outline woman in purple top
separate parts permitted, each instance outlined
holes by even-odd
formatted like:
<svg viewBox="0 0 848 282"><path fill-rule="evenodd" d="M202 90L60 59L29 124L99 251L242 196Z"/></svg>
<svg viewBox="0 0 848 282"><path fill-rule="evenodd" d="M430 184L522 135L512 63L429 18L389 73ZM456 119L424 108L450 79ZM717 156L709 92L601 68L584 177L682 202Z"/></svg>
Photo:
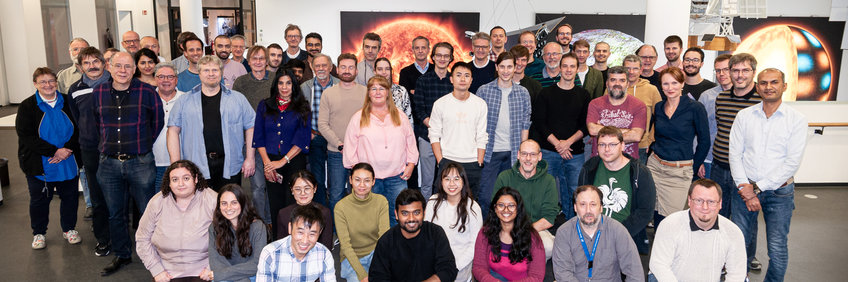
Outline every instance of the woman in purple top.
<svg viewBox="0 0 848 282"><path fill-rule="evenodd" d="M545 274L545 256L543 244L537 232L532 227L529 217L526 212L520 193L516 190L507 186L500 189L496 192L490 205L490 211L478 236L475 248L472 272L475 279L482 282L509 281L543 281Z"/></svg>
<svg viewBox="0 0 848 282"><path fill-rule="evenodd" d="M270 92L270 97L259 102L257 108L253 140L253 144L263 160L268 199L273 227L272 232L277 229L277 215L280 209L295 202L290 190L292 177L294 173L306 168L306 157L311 139L311 110L300 89L296 84L297 79L290 70L274 78Z"/></svg>

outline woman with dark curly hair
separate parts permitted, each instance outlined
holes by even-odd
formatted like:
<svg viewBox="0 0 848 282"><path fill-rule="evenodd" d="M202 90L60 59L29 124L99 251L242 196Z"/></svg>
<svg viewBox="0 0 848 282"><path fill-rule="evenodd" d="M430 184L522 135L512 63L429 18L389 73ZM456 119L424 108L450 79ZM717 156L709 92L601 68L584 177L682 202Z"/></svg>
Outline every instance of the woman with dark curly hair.
<svg viewBox="0 0 848 282"><path fill-rule="evenodd" d="M473 266L473 273L476 280L481 282L498 281L543 281L545 274L545 253L541 239L536 231L532 227L529 217L526 212L520 193L511 187L506 186L497 191L490 206L490 213L477 237Z"/></svg>
<svg viewBox="0 0 848 282"><path fill-rule="evenodd" d="M468 184L466 173L460 164L452 162L448 164L441 174L440 180L435 183L437 193L431 196L426 205L425 216L426 220L441 226L444 230L449 241L451 249L454 255L458 272L456 281L469 281L472 275L471 270L472 266L473 252L468 252L473 246L483 222L482 213L478 204L473 198L471 190Z"/></svg>
<svg viewBox="0 0 848 282"><path fill-rule="evenodd" d="M257 267L262 249L267 244L267 228L254 209L253 204L240 186L235 184L228 184L222 187L218 196L218 204L214 214L212 223L209 228L209 264L217 281L224 281L247 282L253 280L257 272Z"/></svg>
<svg viewBox="0 0 848 282"><path fill-rule="evenodd" d="M155 87L158 85L154 77L155 71L155 67L159 62L158 56L151 50L147 48L143 48L134 54L134 61L136 64L137 71L135 72L133 77L138 79L143 82Z"/></svg>
<svg viewBox="0 0 848 282"><path fill-rule="evenodd" d="M210 281L214 278L209 267L208 252L208 230L216 204L217 192L209 188L199 168L189 160L180 160L171 164L166 171L162 184L161 191L151 198L140 221L136 236L136 246L138 255L153 276L155 281L169 281L176 278L199 279Z"/></svg>
<svg viewBox="0 0 848 282"><path fill-rule="evenodd" d="M306 157L311 139L311 110L300 89L296 84L297 79L290 70L274 78L269 97L259 102L256 111L253 145L257 150L263 161L267 193L271 216L272 232L277 229L277 215L280 209L295 202L290 191L292 176L295 172L306 168Z"/></svg>

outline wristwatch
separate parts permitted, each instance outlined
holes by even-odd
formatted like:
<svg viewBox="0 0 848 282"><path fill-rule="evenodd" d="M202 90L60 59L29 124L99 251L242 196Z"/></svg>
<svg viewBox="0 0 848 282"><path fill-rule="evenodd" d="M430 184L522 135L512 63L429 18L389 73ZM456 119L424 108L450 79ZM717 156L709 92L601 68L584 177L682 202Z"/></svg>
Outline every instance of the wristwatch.
<svg viewBox="0 0 848 282"><path fill-rule="evenodd" d="M343 145L341 145L337 147L338 151L342 151L343 149Z"/></svg>
<svg viewBox="0 0 848 282"><path fill-rule="evenodd" d="M753 191L755 195L759 195L762 191L761 190L756 183L753 183Z"/></svg>

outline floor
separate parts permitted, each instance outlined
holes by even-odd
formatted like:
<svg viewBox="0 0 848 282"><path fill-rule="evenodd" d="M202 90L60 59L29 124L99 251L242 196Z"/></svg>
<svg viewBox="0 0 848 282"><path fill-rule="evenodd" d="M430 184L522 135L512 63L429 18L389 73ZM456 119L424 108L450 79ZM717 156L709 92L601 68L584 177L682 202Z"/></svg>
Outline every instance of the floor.
<svg viewBox="0 0 848 282"><path fill-rule="evenodd" d="M47 248L43 250L32 250L30 244L32 239L28 211L28 196L24 176L19 167L16 156L17 138L13 129L0 129L0 157L7 158L11 185L2 188L3 204L0 209L0 255L0 271L3 281L151 281L151 276L137 256L133 255L133 263L113 275L104 278L99 276L100 269L109 263L113 257L97 257L93 255L95 241L90 230L91 222L82 220L83 211L82 195L77 228L83 238L82 244L69 245L62 239L58 213L59 198L51 202L51 215L47 238ZM804 186L796 189L796 209L793 216L789 240L790 262L785 281L843 281L848 275L848 269L840 266L848 260L848 226L845 220L848 215L848 207L843 200L848 198L848 186ZM761 219L757 255L766 268L768 263L764 225ZM751 273L751 281L762 281L765 271ZM0 116L16 112L14 107L0 107ZM643 256L643 265L647 269L648 256Z"/></svg>

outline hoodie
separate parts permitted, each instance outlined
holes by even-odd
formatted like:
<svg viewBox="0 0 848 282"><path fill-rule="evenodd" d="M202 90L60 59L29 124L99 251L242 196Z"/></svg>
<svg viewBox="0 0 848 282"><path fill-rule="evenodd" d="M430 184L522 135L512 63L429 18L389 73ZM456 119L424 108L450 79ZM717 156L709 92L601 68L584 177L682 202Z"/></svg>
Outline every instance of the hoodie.
<svg viewBox="0 0 848 282"><path fill-rule="evenodd" d="M663 100L657 88L648 81L647 79L639 78L636 84L626 88L626 94L634 96L646 104L647 121L650 121L653 114L654 105ZM653 132L653 127L649 122L648 128L645 132L639 144L639 149L647 148L654 140Z"/></svg>
<svg viewBox="0 0 848 282"><path fill-rule="evenodd" d="M520 161L516 162L511 169L501 172L497 178L494 186L496 190L506 186L516 189L521 194L525 208L532 222L535 222L542 218L546 219L549 223L553 224L557 215L560 211L559 202L559 196L555 180L553 176L547 173L547 164L544 160L540 160L536 166L536 173L528 179L524 178L520 171Z"/></svg>
<svg viewBox="0 0 848 282"><path fill-rule="evenodd" d="M653 218L656 200L656 192L654 182L650 172L646 166L642 165L639 161L634 159L626 154L622 155L630 160L630 171L631 185L633 192L630 200L631 204L630 216L622 222L632 237L644 229ZM599 165L603 165L599 156L595 156L586 161L578 177L578 185L593 185Z"/></svg>

